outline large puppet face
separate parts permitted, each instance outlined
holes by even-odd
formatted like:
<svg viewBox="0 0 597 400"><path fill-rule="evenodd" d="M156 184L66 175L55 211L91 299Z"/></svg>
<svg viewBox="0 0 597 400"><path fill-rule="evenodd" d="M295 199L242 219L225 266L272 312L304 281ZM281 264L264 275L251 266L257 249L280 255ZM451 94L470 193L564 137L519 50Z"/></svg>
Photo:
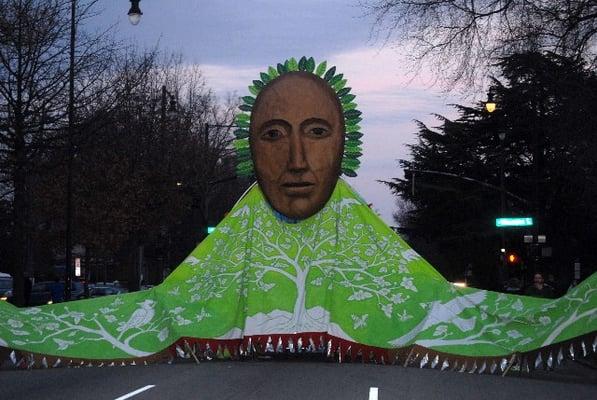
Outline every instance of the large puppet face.
<svg viewBox="0 0 597 400"><path fill-rule="evenodd" d="M259 184L271 206L285 216L296 219L303 219L313 215L323 208L335 187L340 171L344 140L344 121L341 106L335 94L325 81L314 75L302 72L294 72L283 75L269 84L257 97L251 116L250 131L250 145L255 170Z"/></svg>

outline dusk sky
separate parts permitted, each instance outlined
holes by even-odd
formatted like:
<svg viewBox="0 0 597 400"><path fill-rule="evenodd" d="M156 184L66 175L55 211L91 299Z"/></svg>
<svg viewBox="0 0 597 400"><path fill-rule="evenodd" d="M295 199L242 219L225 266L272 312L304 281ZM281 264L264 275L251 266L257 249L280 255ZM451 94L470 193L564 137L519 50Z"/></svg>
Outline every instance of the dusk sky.
<svg viewBox="0 0 597 400"><path fill-rule="evenodd" d="M243 96L248 94L247 86L266 68L290 57L313 56L317 62L325 59L347 78L363 116L363 155L357 178L345 178L379 213L386 222L393 225L392 213L395 209L395 199L386 187L376 181L403 175L397 164L398 159L407 157L408 151L405 144L415 141L416 124L412 121L419 119L434 126L439 123L429 114L436 113L451 116L455 113L446 103L465 102L454 97L446 97L438 87L431 87L432 76L423 72L414 79L407 72L405 59L397 45L384 45L382 41L371 37L373 20L354 0L300 0L294 1L254 0L248 1L144 0L139 3L143 16L139 25L133 26L128 22L127 13L130 2L104 0L99 3L104 12L92 22L102 27L117 23L117 37L143 47L150 47L159 42L161 49L182 54L185 63L199 65L209 85L222 100L228 93Z"/></svg>

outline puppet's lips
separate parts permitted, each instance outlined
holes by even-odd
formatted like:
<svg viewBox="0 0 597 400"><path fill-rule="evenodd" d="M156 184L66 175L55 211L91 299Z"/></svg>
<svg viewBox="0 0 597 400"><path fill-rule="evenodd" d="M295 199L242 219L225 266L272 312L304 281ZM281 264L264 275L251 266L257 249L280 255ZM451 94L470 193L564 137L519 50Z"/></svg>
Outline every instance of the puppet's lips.
<svg viewBox="0 0 597 400"><path fill-rule="evenodd" d="M282 186L286 188L301 188L314 186L314 184L310 182L286 182L288 183L283 183Z"/></svg>
<svg viewBox="0 0 597 400"><path fill-rule="evenodd" d="M313 191L315 187L314 183L302 181L300 182L288 182L281 184L282 188L286 194L286 195L291 196L306 196L310 195Z"/></svg>

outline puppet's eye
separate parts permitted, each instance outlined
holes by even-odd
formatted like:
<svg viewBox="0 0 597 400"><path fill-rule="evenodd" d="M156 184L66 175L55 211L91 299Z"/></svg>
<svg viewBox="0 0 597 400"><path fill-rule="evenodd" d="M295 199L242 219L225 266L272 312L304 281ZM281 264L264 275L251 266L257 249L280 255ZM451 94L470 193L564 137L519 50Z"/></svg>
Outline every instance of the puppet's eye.
<svg viewBox="0 0 597 400"><path fill-rule="evenodd" d="M268 130L264 132L261 136L263 139L271 141L276 140L282 137L283 135L281 131L277 129L268 129Z"/></svg>
<svg viewBox="0 0 597 400"><path fill-rule="evenodd" d="M309 133L314 136L323 136L327 135L328 131L326 128L320 127L315 127L311 129Z"/></svg>

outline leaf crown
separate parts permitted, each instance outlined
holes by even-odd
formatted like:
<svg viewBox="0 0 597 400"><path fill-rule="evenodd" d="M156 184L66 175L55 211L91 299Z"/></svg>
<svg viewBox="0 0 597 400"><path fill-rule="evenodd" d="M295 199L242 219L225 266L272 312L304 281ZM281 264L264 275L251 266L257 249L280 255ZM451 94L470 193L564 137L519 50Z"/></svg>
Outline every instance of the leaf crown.
<svg viewBox="0 0 597 400"><path fill-rule="evenodd" d="M267 71L260 73L260 79L254 80L248 88L252 96L245 96L241 98L240 112L235 115L234 122L236 128L234 132L235 138L233 142L235 152L237 156L236 172L238 176L254 176L254 168L251 156L249 142L249 132L251 113L258 94L272 81L283 74L296 71L303 71L311 73L320 77L334 90L342 107L345 122L345 135L344 152L341 165L341 172L345 175L351 177L357 176L356 172L360 165L359 159L362 154L361 139L363 135L360 131L361 113L357 108L355 101L356 96L350 93L352 88L346 86L347 82L342 73L337 73L335 65L327 69L327 62L323 61L316 66L315 60L311 57L307 58L303 55L298 62L293 58L288 59L274 67L270 66Z"/></svg>

